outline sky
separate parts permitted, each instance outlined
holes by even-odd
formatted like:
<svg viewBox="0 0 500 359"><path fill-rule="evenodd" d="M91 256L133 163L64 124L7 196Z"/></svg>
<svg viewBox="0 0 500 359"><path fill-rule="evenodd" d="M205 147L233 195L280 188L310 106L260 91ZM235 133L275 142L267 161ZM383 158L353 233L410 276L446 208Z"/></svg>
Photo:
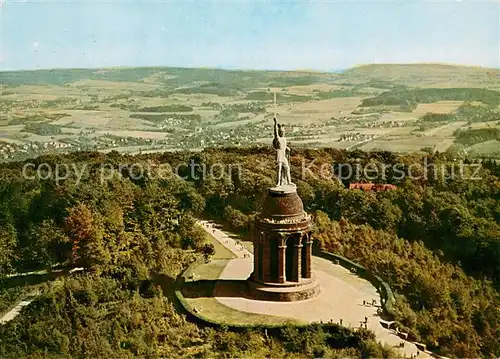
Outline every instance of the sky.
<svg viewBox="0 0 500 359"><path fill-rule="evenodd" d="M0 63L2 70L131 66L217 67L235 69L283 69L337 70L368 63L447 63L493 67L500 67L500 1L494 1L365 1L190 1L137 1L1 0L1 40Z"/></svg>

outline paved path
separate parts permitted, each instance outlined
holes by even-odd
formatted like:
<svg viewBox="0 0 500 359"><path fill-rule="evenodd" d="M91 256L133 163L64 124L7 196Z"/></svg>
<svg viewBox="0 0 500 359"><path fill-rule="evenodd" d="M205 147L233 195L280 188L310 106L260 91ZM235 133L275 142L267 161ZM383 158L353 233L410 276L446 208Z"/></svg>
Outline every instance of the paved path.
<svg viewBox="0 0 500 359"><path fill-rule="evenodd" d="M203 220L198 221L206 231L234 254L238 258L252 258L253 254L242 244L238 244L238 240L233 238L223 231L215 227L214 222Z"/></svg>
<svg viewBox="0 0 500 359"><path fill-rule="evenodd" d="M3 315L0 319L0 326L12 320L20 314L22 309L32 303L41 293L37 292L29 295L24 299L20 301L10 310ZM50 273L52 273L46 270L39 271L21 273L18 273L7 276L11 278L14 277L32 275L34 274L39 275ZM74 268L69 271L69 274L76 272L82 271L84 268L78 267L79 268ZM63 270L57 270L53 273L59 273L63 272Z"/></svg>
<svg viewBox="0 0 500 359"><path fill-rule="evenodd" d="M18 315L19 315L22 309L23 308L29 305L35 298L32 298L27 300L23 300L17 303L14 308L13 308L2 316L0 319L0 325L2 325L12 320Z"/></svg>
<svg viewBox="0 0 500 359"><path fill-rule="evenodd" d="M367 328L375 333L377 340L398 350L401 355L406 357L415 356L419 352L415 344L405 341L403 349L398 346L404 341L392 330L385 329L380 323L381 318L377 314L378 307L371 305L373 299L380 304L380 297L375 288L371 283L359 277L343 267L325 259L313 256L313 270L320 284L321 291L320 295L314 298L298 302L273 302L234 297L216 297L217 301L231 308L246 312L292 318L305 322L327 322L332 321L339 324L342 319L342 325L353 328L360 327L367 318ZM220 275L220 279L236 279L243 280L248 278L253 269L253 255L236 244L236 240L218 229L213 230L211 222L203 221L202 224L205 229L224 246L236 254L238 258L230 260ZM419 358L430 358L429 354L420 352Z"/></svg>

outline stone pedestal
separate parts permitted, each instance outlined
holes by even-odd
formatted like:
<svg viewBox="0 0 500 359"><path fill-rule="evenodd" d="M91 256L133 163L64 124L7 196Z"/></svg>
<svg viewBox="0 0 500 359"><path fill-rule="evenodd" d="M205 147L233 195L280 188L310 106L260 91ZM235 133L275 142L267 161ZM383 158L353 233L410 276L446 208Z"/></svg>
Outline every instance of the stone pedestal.
<svg viewBox="0 0 500 359"><path fill-rule="evenodd" d="M319 294L319 287L311 268L312 243L311 239L311 218L304 210L302 201L298 195L295 186L289 185L271 188L263 206L263 212L256 218L254 238L254 270L248 281L250 292L254 298L263 300L280 301L294 301L307 299Z"/></svg>

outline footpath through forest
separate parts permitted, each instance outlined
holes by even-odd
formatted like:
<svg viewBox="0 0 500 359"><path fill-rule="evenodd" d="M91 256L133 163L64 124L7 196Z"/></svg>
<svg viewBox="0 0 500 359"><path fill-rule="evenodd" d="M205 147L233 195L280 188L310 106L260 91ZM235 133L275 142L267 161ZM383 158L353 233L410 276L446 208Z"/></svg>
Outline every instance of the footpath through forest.
<svg viewBox="0 0 500 359"><path fill-rule="evenodd" d="M37 291L27 295L23 299L18 301L11 309L4 313L0 318L0 325L5 324L17 317L21 312L23 308L31 304L41 293ZM22 277L32 275L59 274L64 273L64 270L49 271L47 270L42 270L40 271L35 271L31 272L19 273L12 274L7 276L8 279L18 277ZM74 268L66 273L70 274L81 271L84 269L79 267L80 268Z"/></svg>

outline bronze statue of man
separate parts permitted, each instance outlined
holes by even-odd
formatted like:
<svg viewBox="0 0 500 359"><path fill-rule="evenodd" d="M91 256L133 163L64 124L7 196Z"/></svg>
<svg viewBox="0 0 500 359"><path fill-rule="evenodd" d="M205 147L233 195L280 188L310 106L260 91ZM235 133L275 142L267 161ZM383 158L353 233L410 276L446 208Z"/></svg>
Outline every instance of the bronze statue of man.
<svg viewBox="0 0 500 359"><path fill-rule="evenodd" d="M274 117L274 133L273 146L276 151L277 155L278 173L278 177L277 186L283 186L292 184L291 179L289 161L290 148L287 145L287 141L285 135L284 126L277 123L276 117Z"/></svg>

